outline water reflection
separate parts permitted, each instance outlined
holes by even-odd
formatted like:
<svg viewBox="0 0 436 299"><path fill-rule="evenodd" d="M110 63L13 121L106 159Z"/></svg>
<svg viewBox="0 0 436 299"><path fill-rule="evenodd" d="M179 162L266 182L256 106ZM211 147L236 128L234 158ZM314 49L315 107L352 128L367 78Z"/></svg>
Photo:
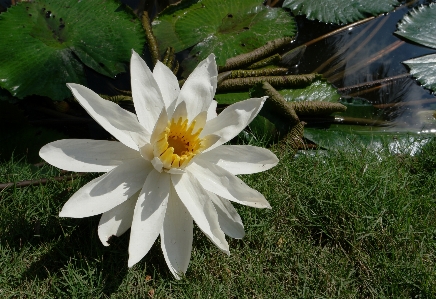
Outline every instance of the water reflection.
<svg viewBox="0 0 436 299"><path fill-rule="evenodd" d="M308 47L304 56L295 73L307 73L315 71L323 74L329 81L339 88L339 92L346 97L345 102L357 97L367 104L352 105L348 102L349 111L339 116L343 123L357 123L374 126L381 126L380 130L387 131L422 131L433 132L436 128L432 111L436 110L436 97L417 83L415 79L408 75L408 68L401 62L409 59L436 52L436 50L413 44L394 34L398 23L411 7L403 7L385 16L381 16L361 25L351 27L340 33L322 40ZM323 25L316 21L308 21L300 18L299 34L296 44L303 44L311 39L338 28L332 25ZM421 4L435 1L416 1L414 7ZM356 114L356 108L360 105L361 112Z"/></svg>

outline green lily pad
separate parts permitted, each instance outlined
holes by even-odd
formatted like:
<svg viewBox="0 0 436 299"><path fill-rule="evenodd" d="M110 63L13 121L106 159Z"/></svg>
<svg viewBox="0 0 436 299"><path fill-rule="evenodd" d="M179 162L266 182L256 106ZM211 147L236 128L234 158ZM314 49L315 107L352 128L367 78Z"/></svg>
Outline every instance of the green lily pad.
<svg viewBox="0 0 436 299"><path fill-rule="evenodd" d="M299 15L305 15L308 19L312 20L316 19L323 22L330 23L344 24L349 23L363 19L370 15L376 15L391 11L400 3L396 0L379 0L375 1L361 0L353 0L355 1L346 0L285 0L282 7L291 9L294 14Z"/></svg>
<svg viewBox="0 0 436 299"><path fill-rule="evenodd" d="M232 93L225 93L215 94L214 99L220 104L228 104L228 105L241 101L251 98L249 92L234 92Z"/></svg>
<svg viewBox="0 0 436 299"><path fill-rule="evenodd" d="M218 66L224 65L227 59L243 53L249 52L264 45L268 41L284 37L293 37L296 32L296 26L294 18L287 12L281 8L272 8L264 6L262 0L224 0L220 1L212 0L184 0L177 5L169 7L163 11L159 15L153 22L153 30L156 36L161 53L168 47L174 47L177 52L193 47L188 58L181 64L187 75L197 64L211 53L215 53Z"/></svg>
<svg viewBox="0 0 436 299"><path fill-rule="evenodd" d="M335 88L329 83L324 80L316 80L308 86L304 88L288 89L279 90L279 93L284 97L286 101L292 102L303 101L319 101L334 102L338 102L340 96Z"/></svg>
<svg viewBox="0 0 436 299"><path fill-rule="evenodd" d="M20 98L33 94L50 97L55 100L61 100L71 95L64 83L70 82L86 84L84 70L86 66L104 75L111 77L126 70L126 66L130 58L132 48L141 53L145 40L141 23L129 9L118 1L113 0L59 1L38 0L36 1L19 3L0 15L0 45L0 86L6 89L14 96Z"/></svg>
<svg viewBox="0 0 436 299"><path fill-rule="evenodd" d="M304 137L310 140L323 148L331 150L340 149L350 151L358 151L364 148L375 151L379 151L388 147L390 154L404 154L413 155L418 154L427 143L435 137L431 134L422 134L407 132L385 132L384 129L371 127L353 126L333 125L328 129L305 128L304 133Z"/></svg>
<svg viewBox="0 0 436 299"><path fill-rule="evenodd" d="M409 15L405 16L398 26L398 30L395 33L419 44L436 49L436 41L435 37L436 27L436 3L432 3L428 6L422 6L417 9L412 10ZM403 62L410 68L410 72L423 86L436 92L436 54L433 54L409 60Z"/></svg>
<svg viewBox="0 0 436 299"><path fill-rule="evenodd" d="M425 87L432 90L434 94L436 91L436 54L427 55L422 57L417 58L408 60L403 62L410 68L410 73Z"/></svg>
<svg viewBox="0 0 436 299"><path fill-rule="evenodd" d="M286 101L292 102L299 101L318 101L335 102L339 102L340 96L335 88L329 83L324 80L317 79L308 86L304 88L288 89L284 89L278 90L280 94L284 97ZM215 95L215 99L221 104L230 104L247 99L251 97L248 92L230 92L228 93L220 93Z"/></svg>

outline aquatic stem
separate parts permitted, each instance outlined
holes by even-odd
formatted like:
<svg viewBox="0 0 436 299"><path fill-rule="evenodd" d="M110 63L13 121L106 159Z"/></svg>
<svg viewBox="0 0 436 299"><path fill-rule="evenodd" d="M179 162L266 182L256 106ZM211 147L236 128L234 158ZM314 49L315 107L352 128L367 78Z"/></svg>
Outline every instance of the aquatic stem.
<svg viewBox="0 0 436 299"><path fill-rule="evenodd" d="M242 89L246 89L260 83L267 82L275 87L283 87L281 88L290 87L300 87L308 85L321 76L317 74L304 74L302 75L273 76L267 76L253 77L230 79L224 80L218 84L217 90L222 91L235 90Z"/></svg>
<svg viewBox="0 0 436 299"><path fill-rule="evenodd" d="M152 31L150 20L147 11L144 11L142 15L142 25L144 29L147 42L152 59L153 65L155 65L157 61L158 59L159 61L159 52L158 48L157 41Z"/></svg>
<svg viewBox="0 0 436 299"><path fill-rule="evenodd" d="M353 27L360 25L369 21L375 18L376 17L370 17L365 19L364 19L348 25L340 28L336 30L330 32L312 40L305 43L304 44L305 46L309 46L318 42L326 38L334 35Z"/></svg>
<svg viewBox="0 0 436 299"><path fill-rule="evenodd" d="M386 48L378 52L373 55L367 60L358 63L350 67L345 70L338 73L332 76L327 78L327 80L331 83L335 82L343 77L346 71L351 72L355 72L360 69L368 65L386 55L393 51L405 43L406 42L402 41L398 40Z"/></svg>
<svg viewBox="0 0 436 299"><path fill-rule="evenodd" d="M334 60L341 55L347 50L348 50L351 45L356 41L360 39L363 35L367 33L369 29L373 26L374 22L373 22L371 23L370 23L358 34L345 45L341 47L340 48L337 52L323 63L317 68L312 72L317 73L321 73L322 70ZM377 31L378 29L374 30Z"/></svg>
<svg viewBox="0 0 436 299"><path fill-rule="evenodd" d="M230 71L230 73L227 79L243 78L248 77L272 76L285 75L289 71L287 68L267 68L269 69L251 70L236 70ZM226 73L221 73L224 74Z"/></svg>
<svg viewBox="0 0 436 299"><path fill-rule="evenodd" d="M355 56L357 52L359 52L374 36L381 28L387 20L387 18L382 18L380 22L374 30L367 36L363 42L359 44L359 46L350 53L339 63L334 66L328 71L324 73L323 74L324 78L329 76L338 69L345 65L346 63L350 58Z"/></svg>
<svg viewBox="0 0 436 299"><path fill-rule="evenodd" d="M263 46L252 51L248 53L241 54L237 56L227 59L226 64L219 68L219 72L245 67L270 55L274 52L287 45L294 39L290 37L284 37L268 42Z"/></svg>

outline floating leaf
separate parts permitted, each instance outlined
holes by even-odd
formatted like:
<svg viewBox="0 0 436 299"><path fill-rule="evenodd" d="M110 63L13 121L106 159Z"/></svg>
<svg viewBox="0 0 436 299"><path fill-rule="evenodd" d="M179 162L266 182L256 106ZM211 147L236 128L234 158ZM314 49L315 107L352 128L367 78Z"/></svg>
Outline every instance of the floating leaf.
<svg viewBox="0 0 436 299"><path fill-rule="evenodd" d="M405 16L398 26L398 29L395 33L419 44L436 49L436 41L435 37L436 27L436 3L432 3L428 6L422 6L417 9L412 10L409 15ZM434 92L436 92L436 54L433 54L405 61L403 62L409 66L411 74L425 87L430 89Z"/></svg>
<svg viewBox="0 0 436 299"><path fill-rule="evenodd" d="M12 7L0 15L0 29L2 33L0 37L0 86L10 91L12 95L21 98L33 94L47 96L55 100L61 100L71 95L64 83L71 82L86 84L84 71L85 65L104 75L112 77L118 73L124 71L131 54L131 49L141 52L145 40L142 26L133 13L118 1L113 0L59 1L38 0L30 2L24 2Z"/></svg>
<svg viewBox="0 0 436 299"><path fill-rule="evenodd" d="M308 86L304 88L286 89L279 90L279 93L284 97L286 101L317 101L338 102L340 96L332 85L324 80L320 79L313 82Z"/></svg>
<svg viewBox="0 0 436 299"><path fill-rule="evenodd" d="M347 0L285 0L282 6L292 10L293 13L299 15L306 15L307 18L311 20L316 19L323 22L330 23L344 24L363 19L369 15L376 15L387 12L392 11L395 5L398 5L398 1L394 0L379 0L375 1L361 0L355 0L353 1Z"/></svg>
<svg viewBox="0 0 436 299"><path fill-rule="evenodd" d="M248 90L247 92L241 92L225 93L215 94L215 100L220 104L228 104L228 105L241 101L251 98L250 97Z"/></svg>
<svg viewBox="0 0 436 299"><path fill-rule="evenodd" d="M422 134L406 132L386 132L380 128L356 126L333 125L328 129L305 128L304 137L324 148L331 150L338 149L350 151L358 151L364 148L376 151L380 151L387 147L391 154L403 154L414 155L420 152L423 146L433 139L435 135L429 134Z"/></svg>
<svg viewBox="0 0 436 299"><path fill-rule="evenodd" d="M193 46L189 57L182 65L188 72L202 60L211 53L215 53L218 65L223 66L228 58L251 51L262 46L268 41L283 37L293 37L296 32L296 25L294 19L283 8L272 8L264 6L262 0L224 0L220 1L212 0L183 0L178 5L167 7L153 22L153 30L157 38L160 52L170 46L174 47L176 52L186 49Z"/></svg>

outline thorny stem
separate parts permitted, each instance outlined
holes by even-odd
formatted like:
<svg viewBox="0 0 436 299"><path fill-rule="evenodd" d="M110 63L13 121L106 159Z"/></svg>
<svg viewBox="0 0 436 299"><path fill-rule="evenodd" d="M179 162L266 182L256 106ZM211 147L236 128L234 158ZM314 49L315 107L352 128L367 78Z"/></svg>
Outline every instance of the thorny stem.
<svg viewBox="0 0 436 299"><path fill-rule="evenodd" d="M264 93L269 98L265 101L263 112L270 112L274 111L278 117L289 123L289 125L293 126L301 122L300 121L293 107L289 105L282 95L280 95L276 89L267 82L263 82L261 87Z"/></svg>
<svg viewBox="0 0 436 299"><path fill-rule="evenodd" d="M142 15L142 25L144 29L147 42L151 54L153 65L157 64L156 63L159 58L159 54L157 42L155 37L152 31L150 20L147 11L144 11Z"/></svg>
<svg viewBox="0 0 436 299"><path fill-rule="evenodd" d="M311 83L320 76L316 74L304 74L302 75L273 76L248 77L244 78L230 79L224 80L218 85L217 90L222 91L245 89L264 82L268 82L270 84L275 87L299 87L307 85Z"/></svg>
<svg viewBox="0 0 436 299"><path fill-rule="evenodd" d="M248 53L243 54L227 59L226 64L219 68L219 72L227 71L228 70L235 69L247 66L266 57L274 52L290 43L294 39L290 37L284 37L268 42L263 46L252 51Z"/></svg>
<svg viewBox="0 0 436 299"><path fill-rule="evenodd" d="M281 61L281 57L279 54L275 54L259 61L254 63L247 67L247 69L255 69L264 67L270 65L276 64L280 62Z"/></svg>
<svg viewBox="0 0 436 299"><path fill-rule="evenodd" d="M267 68L269 69L253 70L236 70L230 71L230 73L227 79L243 78L250 77L271 76L285 75L289 70L286 68Z"/></svg>

